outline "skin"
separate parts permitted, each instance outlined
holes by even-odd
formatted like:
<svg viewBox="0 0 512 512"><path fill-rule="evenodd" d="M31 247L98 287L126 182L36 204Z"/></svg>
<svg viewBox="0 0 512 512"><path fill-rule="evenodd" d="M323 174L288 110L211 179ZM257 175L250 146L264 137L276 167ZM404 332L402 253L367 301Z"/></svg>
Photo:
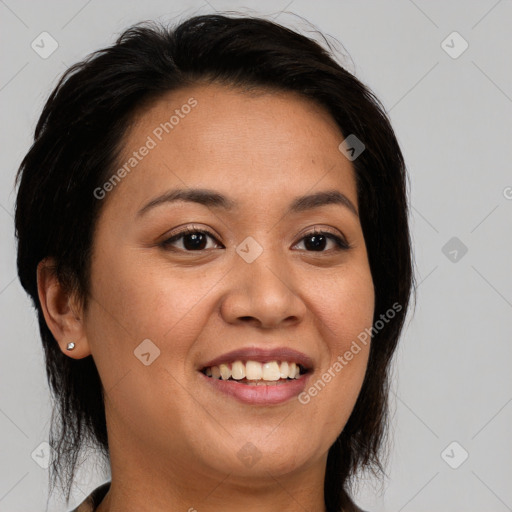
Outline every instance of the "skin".
<svg viewBox="0 0 512 512"><path fill-rule="evenodd" d="M238 347L289 347L302 351L315 361L310 383L317 381L373 321L374 289L359 217L342 205L330 204L299 213L283 214L293 199L307 193L335 189L346 195L358 208L354 169L337 147L344 138L332 117L321 107L293 93L249 93L219 85L202 85L170 93L138 113L125 139L120 165L145 143L152 131L192 97L199 102L106 197L94 236L89 304L85 311L76 296L67 294L42 261L38 269L39 291L47 322L64 353L76 359L92 354L104 387L112 473L112 487L98 509L102 512L147 510L252 511L324 511L323 486L328 449L345 426L360 390L367 366L368 344L305 406L295 397L282 404L259 406L244 404L210 389L197 370L199 364ZM143 206L166 191L175 188L211 188L240 203L232 213L190 202L168 203L136 215ZM182 227L192 224L215 235L203 251L185 251L183 238L174 243L175 250L158 245ZM339 250L331 240L319 252L306 248L307 235L315 227L346 239L351 249ZM264 250L252 263L247 263L234 249L250 235ZM144 339L151 339L161 354L147 367L133 353ZM261 458L253 465L245 464L236 454L250 441ZM77 345L72 352L65 350L69 340Z"/></svg>

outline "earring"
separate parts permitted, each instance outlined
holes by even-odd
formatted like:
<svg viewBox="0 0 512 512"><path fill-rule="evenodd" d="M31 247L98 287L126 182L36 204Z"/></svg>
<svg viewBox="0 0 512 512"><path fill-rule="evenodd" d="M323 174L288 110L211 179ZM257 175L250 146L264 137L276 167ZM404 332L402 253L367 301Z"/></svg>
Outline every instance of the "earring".
<svg viewBox="0 0 512 512"><path fill-rule="evenodd" d="M75 347L75 343L71 342L67 344L67 350L73 350Z"/></svg>

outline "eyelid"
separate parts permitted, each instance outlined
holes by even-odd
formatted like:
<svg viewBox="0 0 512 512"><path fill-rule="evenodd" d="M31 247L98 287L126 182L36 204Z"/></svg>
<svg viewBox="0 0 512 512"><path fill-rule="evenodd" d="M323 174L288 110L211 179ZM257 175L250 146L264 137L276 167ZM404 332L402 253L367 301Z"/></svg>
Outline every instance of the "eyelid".
<svg viewBox="0 0 512 512"><path fill-rule="evenodd" d="M298 240L294 245L294 246L302 242L306 238L317 235L323 235L327 237L333 241L337 246L337 250L347 250L352 248L352 246L347 240L345 236L340 232L331 228L323 227L318 227L316 226L312 228L308 228L305 232L300 234ZM319 254L331 252L329 251L318 251ZM305 251L308 252L315 253L315 251Z"/></svg>
<svg viewBox="0 0 512 512"><path fill-rule="evenodd" d="M177 228L177 230L168 235L164 235L162 242L160 242L160 245L168 245L176 239L178 239L182 236L192 233L200 232L205 234L214 240L217 244L224 245L219 241L219 237L206 228L192 224L191 225L187 225L181 228ZM193 252L191 251L184 251L187 252Z"/></svg>
<svg viewBox="0 0 512 512"><path fill-rule="evenodd" d="M306 238L317 235L322 235L334 242L336 246L334 249L323 251L304 251L310 253L318 252L319 254L335 252L351 249L352 245L347 240L345 236L340 232L331 228L314 226L313 228L309 228L304 232L299 235L298 240L291 246L294 247L300 243ZM180 252L188 253L205 251L210 249L202 249L195 251L189 251L173 247L172 243L186 235L199 232L205 234L213 240L218 245L222 245L221 249L226 247L219 241L219 237L206 228L193 224L187 225L168 235L159 245L165 248L172 248Z"/></svg>
<svg viewBox="0 0 512 512"><path fill-rule="evenodd" d="M298 234L299 240L305 237L312 235L319 234L329 234L338 237L346 242L346 239L342 232L336 229L325 226L312 226L314 227L306 228L303 233Z"/></svg>

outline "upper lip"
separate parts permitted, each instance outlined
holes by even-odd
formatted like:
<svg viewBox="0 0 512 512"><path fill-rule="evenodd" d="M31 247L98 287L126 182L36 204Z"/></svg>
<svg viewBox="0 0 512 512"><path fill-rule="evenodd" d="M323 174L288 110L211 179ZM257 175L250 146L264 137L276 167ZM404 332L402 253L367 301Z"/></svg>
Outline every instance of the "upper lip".
<svg viewBox="0 0 512 512"><path fill-rule="evenodd" d="M310 357L299 351L286 347L280 347L272 349L268 348L248 347L250 348L241 348L225 353L206 362L200 368L201 370L208 367L216 366L222 363L231 363L237 361L256 361L262 363L273 361L281 361L294 362L301 365L307 369L313 368L313 361Z"/></svg>

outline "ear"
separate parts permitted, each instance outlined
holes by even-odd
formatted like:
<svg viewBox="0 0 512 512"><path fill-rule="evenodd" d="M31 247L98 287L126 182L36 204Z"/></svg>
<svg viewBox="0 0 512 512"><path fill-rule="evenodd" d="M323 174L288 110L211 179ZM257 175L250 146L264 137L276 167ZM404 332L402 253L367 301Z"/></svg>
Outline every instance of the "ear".
<svg viewBox="0 0 512 512"><path fill-rule="evenodd" d="M91 354L89 344L85 333L83 313L76 297L68 291L58 279L54 270L56 262L51 258L46 258L39 263L37 269L37 278L38 294L45 320L48 327L59 344L61 351L70 357L76 359L81 359ZM68 350L66 345L72 341L75 345L74 350Z"/></svg>

